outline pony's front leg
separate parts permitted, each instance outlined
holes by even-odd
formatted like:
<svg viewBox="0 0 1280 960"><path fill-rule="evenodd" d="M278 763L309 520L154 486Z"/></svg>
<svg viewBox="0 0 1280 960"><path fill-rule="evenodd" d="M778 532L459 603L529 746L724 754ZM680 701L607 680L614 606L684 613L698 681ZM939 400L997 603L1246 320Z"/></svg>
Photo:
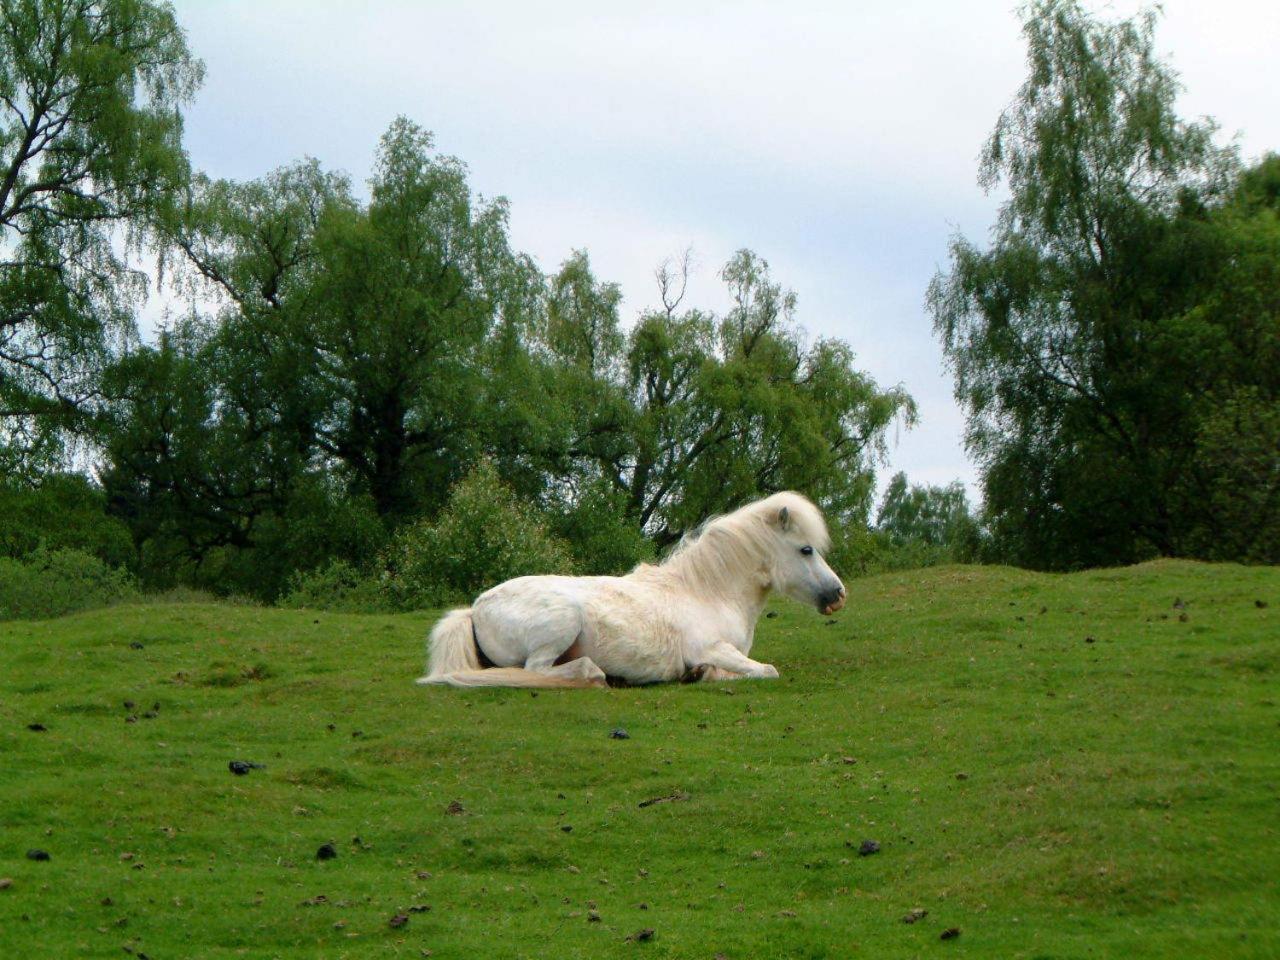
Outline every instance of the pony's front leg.
<svg viewBox="0 0 1280 960"><path fill-rule="evenodd" d="M544 649L536 652L526 660L525 669L548 676L574 680L583 680L595 685L606 686L606 674L589 657L580 656L559 664L555 662L558 656L553 649Z"/></svg>
<svg viewBox="0 0 1280 960"><path fill-rule="evenodd" d="M731 644L721 641L712 645L704 652L699 665L706 665L717 670L757 679L776 679L779 675L777 669L772 665L752 660ZM704 674L703 679L730 679L717 675L708 676Z"/></svg>
<svg viewBox="0 0 1280 960"><path fill-rule="evenodd" d="M570 679L577 679L584 680L599 686L607 686L606 673L588 657L583 656L565 663L538 671L547 675Z"/></svg>

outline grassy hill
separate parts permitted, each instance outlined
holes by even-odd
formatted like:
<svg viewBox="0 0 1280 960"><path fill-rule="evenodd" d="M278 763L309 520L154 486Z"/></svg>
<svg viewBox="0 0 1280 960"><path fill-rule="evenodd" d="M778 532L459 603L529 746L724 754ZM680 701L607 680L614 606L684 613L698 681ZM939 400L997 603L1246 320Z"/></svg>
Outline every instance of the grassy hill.
<svg viewBox="0 0 1280 960"><path fill-rule="evenodd" d="M53 621L0 623L0 879L0 957L272 957L791 957L1276 957L1280 943L1280 570L1161 562L1133 568L1054 577L998 568L948 568L860 580L836 623L783 602L758 630L756 656L779 667L781 681L600 691L452 691L416 688L430 616L351 616L224 605L132 605ZM227 770L232 759L265 764L242 777ZM337 858L316 860L326 842Z"/></svg>

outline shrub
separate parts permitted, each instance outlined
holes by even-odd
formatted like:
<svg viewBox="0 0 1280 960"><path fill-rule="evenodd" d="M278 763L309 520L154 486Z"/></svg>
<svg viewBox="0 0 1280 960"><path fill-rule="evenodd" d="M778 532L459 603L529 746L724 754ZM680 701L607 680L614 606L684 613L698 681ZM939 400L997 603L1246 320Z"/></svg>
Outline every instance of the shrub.
<svg viewBox="0 0 1280 960"><path fill-rule="evenodd" d="M621 496L617 491L600 486L588 489L575 506L555 522L556 532L569 543L578 569L591 575L618 575L626 573L642 562L652 562L655 557L654 545L644 534L639 525L628 517Z"/></svg>
<svg viewBox="0 0 1280 960"><path fill-rule="evenodd" d="M533 507L520 501L509 487L503 484L493 463L485 460L452 488L447 504L434 521L411 524L396 536L387 554L390 594L400 608L421 608L468 600L483 589L520 575L573 572L574 564L567 544L550 533L543 518Z"/></svg>
<svg viewBox="0 0 1280 960"><path fill-rule="evenodd" d="M242 552L237 562L243 567L242 580L246 574L254 578L237 588L270 602L293 590L299 574L317 573L323 579L323 571L330 566L341 573L339 580L346 583L353 571L381 554L388 543L387 531L377 514L370 497L350 494L317 478L309 478L292 493L283 515L264 518L255 528L253 549Z"/></svg>
<svg viewBox="0 0 1280 960"><path fill-rule="evenodd" d="M71 549L92 555L112 566L131 565L135 559L134 546L127 526L122 520L106 515L106 497L84 477L76 474L51 474L43 477L38 486L28 486L8 482L0 483L0 555L21 560L41 547L53 550Z"/></svg>
<svg viewBox="0 0 1280 960"><path fill-rule="evenodd" d="M833 535L832 548L828 555L828 561L837 574L846 580L888 572L914 569L952 563L972 562L969 557L958 555L956 549L943 545L926 543L920 540L897 541L883 531L858 528Z"/></svg>
<svg viewBox="0 0 1280 960"><path fill-rule="evenodd" d="M290 578L287 591L280 602L281 606L293 608L311 608L358 613L386 612L394 608L391 592L386 578L375 573L366 572L344 560L336 559L317 569L296 573Z"/></svg>
<svg viewBox="0 0 1280 960"><path fill-rule="evenodd" d="M66 549L52 551L40 547L23 560L0 557L0 620L50 618L78 611L136 599L138 594L134 578L124 570L111 568L96 557L82 551Z"/></svg>

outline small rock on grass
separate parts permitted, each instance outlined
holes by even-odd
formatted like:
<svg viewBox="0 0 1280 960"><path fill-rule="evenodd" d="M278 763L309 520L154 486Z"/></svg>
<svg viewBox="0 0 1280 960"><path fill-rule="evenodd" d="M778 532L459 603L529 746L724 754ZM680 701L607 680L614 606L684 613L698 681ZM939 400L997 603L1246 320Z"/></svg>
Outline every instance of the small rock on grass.
<svg viewBox="0 0 1280 960"><path fill-rule="evenodd" d="M8 877L0 877L0 890L9 889L13 884L13 879Z"/></svg>
<svg viewBox="0 0 1280 960"><path fill-rule="evenodd" d="M27 730L34 732L46 732L47 728L43 723L35 722L27 725Z"/></svg>
<svg viewBox="0 0 1280 960"><path fill-rule="evenodd" d="M399 928L405 926L409 921L409 917L405 914L396 914L388 920L388 925L393 928Z"/></svg>
<svg viewBox="0 0 1280 960"><path fill-rule="evenodd" d="M656 932L653 928L644 928L624 938L626 941L641 942L645 942L651 940Z"/></svg>
<svg viewBox="0 0 1280 960"><path fill-rule="evenodd" d="M902 917L902 922L906 924L913 924L924 918L928 915L928 911L922 908L917 908L912 909Z"/></svg>
<svg viewBox="0 0 1280 960"><path fill-rule="evenodd" d="M338 855L336 848L333 843L324 843L317 849L315 857L318 860L330 860L336 858Z"/></svg>
<svg viewBox="0 0 1280 960"><path fill-rule="evenodd" d="M26 858L33 861L47 861L51 860L50 854L46 851L39 849L31 849L26 852Z"/></svg>
<svg viewBox="0 0 1280 960"><path fill-rule="evenodd" d="M940 935L940 939L944 941L954 939L960 936L961 932L960 928L956 927L945 929Z"/></svg>
<svg viewBox="0 0 1280 960"><path fill-rule="evenodd" d="M858 850L859 856L869 856L878 853L881 847L879 842L871 839L866 839L861 842Z"/></svg>
<svg viewBox="0 0 1280 960"><path fill-rule="evenodd" d="M619 727L614 729L610 734L610 738L620 740L630 739L629 733L623 728Z"/></svg>

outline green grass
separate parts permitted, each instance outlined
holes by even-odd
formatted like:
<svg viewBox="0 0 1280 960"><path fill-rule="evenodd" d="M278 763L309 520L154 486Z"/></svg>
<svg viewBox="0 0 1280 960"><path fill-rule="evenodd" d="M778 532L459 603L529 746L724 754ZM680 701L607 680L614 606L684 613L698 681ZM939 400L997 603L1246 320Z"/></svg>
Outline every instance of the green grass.
<svg viewBox="0 0 1280 960"><path fill-rule="evenodd" d="M1280 570L1165 562L1055 577L998 568L945 568L859 580L837 624L790 604L759 626L756 654L782 670L780 682L595 691L450 691L415 687L430 615L354 616L209 604L130 605L53 621L0 624L0 878L0 956L65 957L245 957L628 957L1277 957L1280 939ZM243 778L228 773L232 758L266 764ZM430 905L396 930L387 920L414 905ZM339 857L317 862L316 848L331 840ZM861 840L879 840L880 853L859 857ZM917 906L929 914L911 926L900 918ZM648 943L624 939L644 927L656 931ZM48 850L50 862L26 860L29 847Z"/></svg>

